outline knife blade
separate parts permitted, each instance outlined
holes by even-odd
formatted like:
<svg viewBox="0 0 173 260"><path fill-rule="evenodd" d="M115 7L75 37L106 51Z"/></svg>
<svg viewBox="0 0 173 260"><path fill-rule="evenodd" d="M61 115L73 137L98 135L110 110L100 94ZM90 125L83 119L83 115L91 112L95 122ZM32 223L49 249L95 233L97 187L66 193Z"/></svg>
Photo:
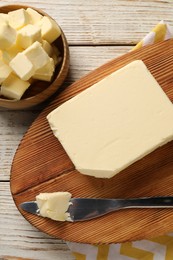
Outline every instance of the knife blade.
<svg viewBox="0 0 173 260"><path fill-rule="evenodd" d="M69 207L67 211L68 212L70 216L67 220L68 221L74 222L79 221L84 221L103 216L104 215L117 210L131 208L173 208L173 196L167 196L163 197L144 197L140 198L120 199L111 199L89 198L71 198ZM26 212L40 216L40 211L36 201L31 201L27 202L24 202L20 204L20 208Z"/></svg>

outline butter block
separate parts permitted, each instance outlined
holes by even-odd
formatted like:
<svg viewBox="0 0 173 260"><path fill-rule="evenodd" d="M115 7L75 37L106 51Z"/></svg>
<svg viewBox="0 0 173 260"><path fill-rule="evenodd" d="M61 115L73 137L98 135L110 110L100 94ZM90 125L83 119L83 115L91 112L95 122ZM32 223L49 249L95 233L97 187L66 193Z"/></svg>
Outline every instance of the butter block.
<svg viewBox="0 0 173 260"><path fill-rule="evenodd" d="M22 53L18 53L10 62L9 65L13 70L20 78L21 79L26 81L30 79L33 75L35 73L35 69L33 64L32 63L23 52Z"/></svg>
<svg viewBox="0 0 173 260"><path fill-rule="evenodd" d="M22 96L27 89L30 85L30 83L26 81L24 81L19 78L15 75L11 73L8 78L4 81L3 82L1 86L1 94L10 99L20 100Z"/></svg>
<svg viewBox="0 0 173 260"><path fill-rule="evenodd" d="M2 50L10 48L14 43L15 45L16 37L16 30L9 25L5 22L4 22L0 24L0 49Z"/></svg>
<svg viewBox="0 0 173 260"><path fill-rule="evenodd" d="M8 13L8 17L9 25L15 29L17 30L23 27L28 24L29 20L28 14L25 9L21 8L17 10L11 11Z"/></svg>
<svg viewBox="0 0 173 260"><path fill-rule="evenodd" d="M32 45L25 50L24 49L24 53L34 66L35 70L36 70L42 67L48 63L49 61L49 57L47 53L45 51L41 45L42 44L38 42L34 42Z"/></svg>
<svg viewBox="0 0 173 260"><path fill-rule="evenodd" d="M18 45L25 49L27 48L35 42L37 41L41 41L41 29L37 26L31 25L33 24L28 24L17 32L17 41Z"/></svg>
<svg viewBox="0 0 173 260"><path fill-rule="evenodd" d="M0 61L0 84L9 76L12 71L12 69L6 64L1 60Z"/></svg>
<svg viewBox="0 0 173 260"><path fill-rule="evenodd" d="M40 194L36 196L36 201L40 211L40 215L43 217L47 217L57 221L61 221L70 220L70 216L68 212L67 214L67 211L71 203L70 204L71 194L68 192L55 192L51 193L40 193Z"/></svg>
<svg viewBox="0 0 173 260"><path fill-rule="evenodd" d="M54 41L60 36L61 32L61 31L59 27L54 20L46 16L44 16L38 23L39 27L40 25L41 30L42 38L50 43L52 43Z"/></svg>
<svg viewBox="0 0 173 260"><path fill-rule="evenodd" d="M80 173L102 178L110 178L146 155L173 139L173 105L167 96L142 61L137 60L121 68L68 101L63 104L50 113L47 118L54 135L58 138L67 153L77 169Z"/></svg>
<svg viewBox="0 0 173 260"><path fill-rule="evenodd" d="M35 10L31 8L27 8L26 11L29 17L29 20L31 24L36 24L40 21L43 16L40 14Z"/></svg>
<svg viewBox="0 0 173 260"><path fill-rule="evenodd" d="M42 80L50 82L48 81L51 81L55 68L54 61L51 57L48 62L48 63L39 69L35 71L35 72L33 76L34 79Z"/></svg>

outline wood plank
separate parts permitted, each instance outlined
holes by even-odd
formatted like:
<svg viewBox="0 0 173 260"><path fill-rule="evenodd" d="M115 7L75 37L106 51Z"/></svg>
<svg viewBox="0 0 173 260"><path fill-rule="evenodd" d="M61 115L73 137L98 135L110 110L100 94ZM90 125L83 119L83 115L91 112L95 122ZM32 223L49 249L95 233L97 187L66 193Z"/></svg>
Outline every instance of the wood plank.
<svg viewBox="0 0 173 260"><path fill-rule="evenodd" d="M55 18L62 28L66 35L70 45L74 45L79 44L84 45L95 45L106 44L110 45L125 44L135 44L149 32L160 20L164 20L173 25L172 17L173 9L173 4L171 0L144 0L140 1L136 0L118 0L114 1L110 0L105 1L101 0L94 1L92 0L88 0L87 2L78 0L74 1L68 0L60 0L42 1L37 2L34 0L27 1L23 0L20 0L21 3L30 5L42 9ZM1 5L15 3L15 0L5 0L0 3Z"/></svg>
<svg viewBox="0 0 173 260"><path fill-rule="evenodd" d="M36 107L29 110L23 111L11 111L0 107L0 180L9 180L10 176L10 170L13 157L18 145L24 134L30 125L38 115L43 108L47 106L48 102ZM79 47L71 46L70 49L70 71L65 84L63 84L67 86L71 84L94 69L108 61L125 53L131 49L131 47L125 46L126 47L121 46L91 47Z"/></svg>
<svg viewBox="0 0 173 260"><path fill-rule="evenodd" d="M13 158L15 152L22 137L30 125L31 123L36 117L38 113L37 111L26 111L14 111L8 112L10 111L3 109L5 110L1 110L0 117L0 180L9 180L10 176L10 171Z"/></svg>
<svg viewBox="0 0 173 260"><path fill-rule="evenodd" d="M93 1L89 0L85 3L79 0L74 1L66 0L37 1L33 0L29 1L21 0L20 2L24 4L28 4L42 9L54 17L62 27L66 34L70 45L118 45L116 44L132 45L139 41L148 32L161 20L163 19L173 25L172 18L173 4L172 0L144 0L140 1L136 0L127 1L121 0L114 1L110 0L106 1L100 0ZM1 210L3 200L3 209L6 213L0 215L0 224L2 232L0 238L2 242L2 247L0 241L0 258L4 259L17 259L22 258L37 259L73 259L69 251L66 256L66 245L62 244L60 240L53 239L32 227L20 216L13 203L9 189L9 183L0 182L0 206ZM17 112L6 110L0 108L0 180L9 181L10 169L12 158L19 143L23 135L31 123L37 115L46 105L45 104L28 111ZM87 48L82 49L74 47L71 52L71 71L67 81L67 85L73 82L110 59L114 58L114 52L118 55L116 47L107 52L107 47L99 50L95 48ZM0 5L15 3L15 0L0 1ZM20 222L21 228L15 227ZM92 53L87 53L87 49ZM11 213L12 217L8 218ZM127 50L131 48L127 46Z"/></svg>
<svg viewBox="0 0 173 260"><path fill-rule="evenodd" d="M141 159L110 179L106 179L96 178L78 173L74 168L74 166L58 141L54 137L46 119L47 114L59 105L92 85L119 68L132 61L138 59L142 59L170 99L173 102L173 90L172 86L173 76L173 39L140 49L142 50L132 52L115 59L100 67L76 82L63 91L40 115L24 137L16 154L13 162L11 178L11 189L13 197L18 207L21 202L29 200L34 200L36 195L41 192L66 191L71 192L74 197L90 197L111 198L173 195L173 179L172 177L173 165L172 155L173 151L173 142L170 142ZM21 211L28 221L43 231L53 236L76 242L91 243L115 243L150 238L172 230L173 226L172 219L173 215L172 210L166 209L147 209L139 210L130 209L125 211L118 211L90 221L71 223L61 223L46 219Z"/></svg>
<svg viewBox="0 0 173 260"><path fill-rule="evenodd" d="M48 235L44 234L33 227L22 217L16 208L12 199L10 191L9 183L0 183L0 212L1 210L0 219L0 228L1 232L0 245L0 259L24 259L31 259L44 260L44 259L71 260L75 258L72 255L65 242L59 239L52 238Z"/></svg>

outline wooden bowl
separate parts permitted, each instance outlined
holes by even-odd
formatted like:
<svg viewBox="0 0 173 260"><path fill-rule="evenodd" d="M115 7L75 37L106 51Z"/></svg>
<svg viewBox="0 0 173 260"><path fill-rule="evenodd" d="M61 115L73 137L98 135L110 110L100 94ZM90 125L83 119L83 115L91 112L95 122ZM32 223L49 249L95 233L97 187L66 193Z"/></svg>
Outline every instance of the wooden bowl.
<svg viewBox="0 0 173 260"><path fill-rule="evenodd" d="M3 107L16 110L19 109L25 109L39 104L47 99L51 96L57 91L64 81L67 75L69 67L69 49L67 41L62 29L61 30L61 34L58 38L54 43L59 50L62 58L62 61L56 67L53 78L51 82L42 81L38 80L31 84L31 85L21 98L21 100L11 100L6 98L2 96L0 96L0 107ZM21 8L25 9L29 7L35 10L41 14L50 17L50 16L41 10L35 8L31 6L21 5L6 5L1 7L0 8L0 13L7 13L10 11L16 10Z"/></svg>

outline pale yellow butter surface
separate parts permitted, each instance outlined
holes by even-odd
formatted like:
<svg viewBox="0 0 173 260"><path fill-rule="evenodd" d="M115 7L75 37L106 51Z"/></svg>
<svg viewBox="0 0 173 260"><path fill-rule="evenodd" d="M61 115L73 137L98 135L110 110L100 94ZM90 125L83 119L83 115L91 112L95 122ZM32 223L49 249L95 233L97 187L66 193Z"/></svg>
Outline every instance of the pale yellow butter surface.
<svg viewBox="0 0 173 260"><path fill-rule="evenodd" d="M55 66L59 64L61 62L62 58L60 55L60 53L57 47L52 44L52 45L48 42L45 40L42 41L42 46L43 48L52 59L53 57L54 63Z"/></svg>
<svg viewBox="0 0 173 260"><path fill-rule="evenodd" d="M67 214L67 211L70 205L71 194L68 192L55 192L51 193L41 193L35 197L40 211L40 215L44 217L47 217L57 221L61 221L70 220L70 216L68 212Z"/></svg>
<svg viewBox="0 0 173 260"><path fill-rule="evenodd" d="M21 79L26 81L28 80L34 75L35 71L34 65L32 63L22 51L21 53L19 53L10 61L9 65L13 70Z"/></svg>
<svg viewBox="0 0 173 260"><path fill-rule="evenodd" d="M11 73L8 78L4 81L3 82L1 86L1 94L10 99L13 99L20 100L22 96L27 89L30 85L31 84L27 81L24 81L19 78L15 75Z"/></svg>
<svg viewBox="0 0 173 260"><path fill-rule="evenodd" d="M8 65L10 61L19 53L23 51L23 48L16 43L14 44L9 48L7 50L3 50L2 53L3 60L4 60Z"/></svg>
<svg viewBox="0 0 173 260"><path fill-rule="evenodd" d="M0 84L9 76L12 71L12 69L6 64L1 60L0 61Z"/></svg>
<svg viewBox="0 0 173 260"><path fill-rule="evenodd" d="M30 61L31 61L34 66L36 70L39 69L48 63L50 58L46 52L43 48L41 44L37 41L35 42L24 51L24 53Z"/></svg>
<svg viewBox="0 0 173 260"><path fill-rule="evenodd" d="M55 68L54 60L51 57L48 62L41 68L35 71L34 75L33 76L34 79L44 80L45 81L49 81L47 82L51 81Z"/></svg>
<svg viewBox="0 0 173 260"><path fill-rule="evenodd" d="M17 41L18 45L25 49L27 48L35 42L38 41L40 42L41 40L41 29L37 26L30 24L28 24L17 32Z"/></svg>
<svg viewBox="0 0 173 260"><path fill-rule="evenodd" d="M42 38L50 43L51 43L59 37L61 33L61 31L59 27L55 22L54 20L48 17L44 16L38 23L39 27L40 25L41 30Z"/></svg>
<svg viewBox="0 0 173 260"><path fill-rule="evenodd" d="M5 50L9 48L14 44L15 44L16 38L16 30L9 25L8 23L4 22L3 21L0 25L0 48L1 50Z"/></svg>
<svg viewBox="0 0 173 260"><path fill-rule="evenodd" d="M27 12L29 16L29 20L31 24L36 24L40 21L43 16L37 12L37 11L31 8L27 8L26 11Z"/></svg>
<svg viewBox="0 0 173 260"><path fill-rule="evenodd" d="M102 80L65 103L50 113L47 117L51 128L54 134L60 141L76 168L79 172L85 174L103 178L110 178L149 153L173 139L173 105L157 82L142 61L137 60L106 77Z"/></svg>
<svg viewBox="0 0 173 260"><path fill-rule="evenodd" d="M43 49L47 52L47 54L51 57L54 51L52 45L48 42L46 40L42 40L42 45Z"/></svg>
<svg viewBox="0 0 173 260"><path fill-rule="evenodd" d="M12 11L11 10L8 14L8 18L9 24L10 26L17 30L28 24L29 20L28 14L25 9L22 8Z"/></svg>
<svg viewBox="0 0 173 260"><path fill-rule="evenodd" d="M6 22L7 24L8 22L8 14L2 13L0 13L0 23Z"/></svg>

